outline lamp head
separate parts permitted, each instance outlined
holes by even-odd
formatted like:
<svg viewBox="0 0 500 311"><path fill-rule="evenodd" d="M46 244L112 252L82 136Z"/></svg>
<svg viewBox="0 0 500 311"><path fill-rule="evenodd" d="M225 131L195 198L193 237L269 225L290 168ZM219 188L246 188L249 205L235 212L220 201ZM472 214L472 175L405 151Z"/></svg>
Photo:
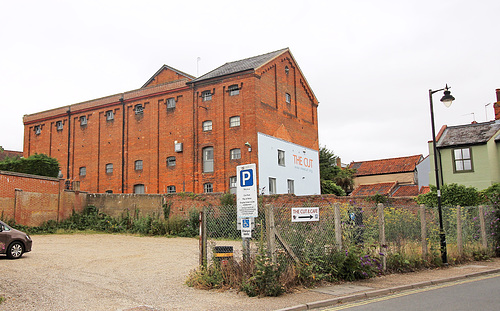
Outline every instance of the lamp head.
<svg viewBox="0 0 500 311"><path fill-rule="evenodd" d="M453 100L455 100L456 99L452 96L450 90L449 92L449 87L446 85L444 92L444 96L441 99L441 101L448 109L451 105Z"/></svg>

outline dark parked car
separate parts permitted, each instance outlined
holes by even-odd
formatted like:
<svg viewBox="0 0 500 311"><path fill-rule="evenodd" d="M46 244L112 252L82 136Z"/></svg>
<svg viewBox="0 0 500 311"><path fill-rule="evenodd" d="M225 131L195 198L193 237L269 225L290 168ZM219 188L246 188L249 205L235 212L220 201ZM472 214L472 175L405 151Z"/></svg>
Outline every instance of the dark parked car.
<svg viewBox="0 0 500 311"><path fill-rule="evenodd" d="M32 247L32 240L29 235L21 231L15 229L0 221L0 254L6 254L8 258L15 259L19 258L26 252L30 252Z"/></svg>

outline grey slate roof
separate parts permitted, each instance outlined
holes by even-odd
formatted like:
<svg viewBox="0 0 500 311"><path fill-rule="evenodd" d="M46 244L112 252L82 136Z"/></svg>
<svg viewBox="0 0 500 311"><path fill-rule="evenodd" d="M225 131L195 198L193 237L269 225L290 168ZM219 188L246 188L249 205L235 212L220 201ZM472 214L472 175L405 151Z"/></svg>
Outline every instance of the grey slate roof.
<svg viewBox="0 0 500 311"><path fill-rule="evenodd" d="M257 56L237 61L227 63L188 83L198 82L204 80L226 75L258 68L281 54L289 50L290 49L287 48Z"/></svg>
<svg viewBox="0 0 500 311"><path fill-rule="evenodd" d="M465 145L483 144L489 141L500 129L500 120L488 122L447 127L439 139L437 143L437 147L441 147Z"/></svg>

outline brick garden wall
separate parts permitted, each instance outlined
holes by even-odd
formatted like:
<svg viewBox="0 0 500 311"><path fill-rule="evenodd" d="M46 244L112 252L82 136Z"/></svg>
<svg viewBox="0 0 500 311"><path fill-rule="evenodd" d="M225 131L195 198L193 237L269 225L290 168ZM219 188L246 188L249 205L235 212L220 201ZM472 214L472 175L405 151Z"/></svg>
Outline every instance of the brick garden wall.
<svg viewBox="0 0 500 311"><path fill-rule="evenodd" d="M53 178L12 172L0 171L0 217L5 220L9 220L13 219L18 224L30 226L37 226L49 220L61 220L69 217L74 209L76 211L81 211L86 204L86 200L87 194L76 191L69 191L64 189L64 180Z"/></svg>

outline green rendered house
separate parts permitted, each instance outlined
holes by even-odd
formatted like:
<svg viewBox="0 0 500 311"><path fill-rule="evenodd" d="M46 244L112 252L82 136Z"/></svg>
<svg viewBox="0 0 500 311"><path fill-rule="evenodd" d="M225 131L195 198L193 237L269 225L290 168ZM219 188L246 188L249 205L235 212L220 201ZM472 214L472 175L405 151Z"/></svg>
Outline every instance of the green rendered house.
<svg viewBox="0 0 500 311"><path fill-rule="evenodd" d="M443 126L436 139L438 154L439 177L442 184L448 184L455 183L475 187L479 190L485 189L495 183L500 182L500 119L494 121L455 126ZM431 141L429 145L431 169L430 174L430 184L435 185L434 154Z"/></svg>

